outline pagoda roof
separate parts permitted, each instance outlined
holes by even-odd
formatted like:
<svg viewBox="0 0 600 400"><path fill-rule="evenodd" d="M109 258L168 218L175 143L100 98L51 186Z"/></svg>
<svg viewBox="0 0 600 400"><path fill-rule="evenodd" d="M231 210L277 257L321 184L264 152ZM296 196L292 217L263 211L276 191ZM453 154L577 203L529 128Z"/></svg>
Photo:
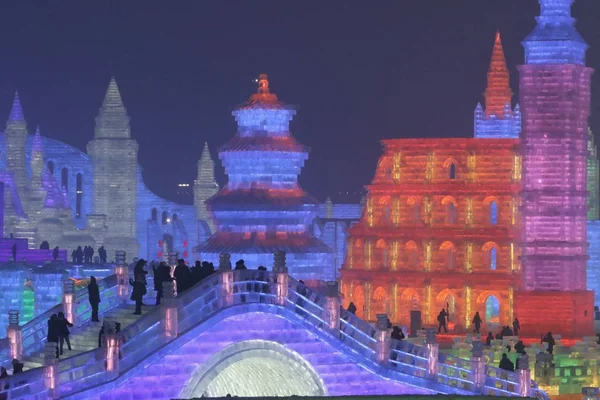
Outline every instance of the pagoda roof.
<svg viewBox="0 0 600 400"><path fill-rule="evenodd" d="M286 136L240 136L239 134L235 136L227 143L219 148L219 152L232 151L260 151L283 152L307 152L311 149L303 145L288 133Z"/></svg>
<svg viewBox="0 0 600 400"><path fill-rule="evenodd" d="M283 103L278 98L276 94L270 92L268 77L266 74L261 74L257 80L258 84L259 84L257 93L252 94L247 101L235 107L233 111L246 110L257 110L261 109L274 110L296 110L295 106Z"/></svg>
<svg viewBox="0 0 600 400"><path fill-rule="evenodd" d="M278 236L275 232L262 235L253 233L248 236L243 233L227 232L218 232L194 249L196 252L205 253L220 253L272 254L278 251L284 251L289 254L300 253L330 253L331 249L320 240L306 233L298 234L289 234L285 237Z"/></svg>
<svg viewBox="0 0 600 400"><path fill-rule="evenodd" d="M318 200L313 197L300 188L292 189L269 189L263 188L241 189L230 190L225 187L218 192L217 194L206 201L207 205L212 206L231 205L242 206L247 205L254 206L258 205L263 206L287 207L319 204Z"/></svg>

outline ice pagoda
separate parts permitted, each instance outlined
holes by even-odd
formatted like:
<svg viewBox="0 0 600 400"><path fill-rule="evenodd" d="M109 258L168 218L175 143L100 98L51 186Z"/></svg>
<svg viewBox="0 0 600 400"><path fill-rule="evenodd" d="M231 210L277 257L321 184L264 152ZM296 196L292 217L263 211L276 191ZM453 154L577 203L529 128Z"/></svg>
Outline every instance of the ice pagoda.
<svg viewBox="0 0 600 400"><path fill-rule="evenodd" d="M232 113L238 124L238 134L218 151L228 178L227 184L206 202L216 226L216 233L196 248L201 260L217 262L220 254L230 254L232 263L242 258L248 268L254 269L261 265L271 269L273 262L273 254L278 251L286 252L287 266L291 275L305 281L335 279L331 258L331 250L310 232L319 202L303 190L298 183L298 177L310 150L298 142L289 132L289 124L296 112L295 107L280 102L275 94L270 92L267 75L261 74L258 80L258 92L250 96L249 100L235 108Z"/></svg>

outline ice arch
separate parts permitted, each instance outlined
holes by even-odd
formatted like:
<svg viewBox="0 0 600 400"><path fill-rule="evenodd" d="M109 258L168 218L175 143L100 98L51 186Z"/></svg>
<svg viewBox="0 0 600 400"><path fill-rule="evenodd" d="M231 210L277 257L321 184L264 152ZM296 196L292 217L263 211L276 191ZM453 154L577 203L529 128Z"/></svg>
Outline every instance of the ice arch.
<svg viewBox="0 0 600 400"><path fill-rule="evenodd" d="M196 369L181 394L181 398L208 397L224 397L229 394L233 396L244 397L311 396L327 396L327 391L321 378L310 364L299 354L275 342L260 340L250 340L231 345L215 355L209 360Z"/></svg>

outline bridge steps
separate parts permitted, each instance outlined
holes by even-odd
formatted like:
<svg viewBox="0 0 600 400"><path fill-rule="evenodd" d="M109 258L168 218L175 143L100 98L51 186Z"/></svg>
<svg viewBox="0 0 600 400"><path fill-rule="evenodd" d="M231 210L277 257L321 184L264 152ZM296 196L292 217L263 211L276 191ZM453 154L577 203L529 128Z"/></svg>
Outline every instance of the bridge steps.
<svg viewBox="0 0 600 400"><path fill-rule="evenodd" d="M73 350L69 351L65 342L64 353L60 358L65 358L74 356L98 348L98 336L103 323L99 322L89 322L79 327L70 328L71 332L70 338L72 349ZM111 317L121 324L121 329L123 329L136 321L141 316L133 315L136 306L129 304L124 304L106 312L101 318ZM44 365L44 353L40 352L28 357L23 360L24 366L24 370L40 367ZM142 315L148 312L152 307L147 306L142 308Z"/></svg>

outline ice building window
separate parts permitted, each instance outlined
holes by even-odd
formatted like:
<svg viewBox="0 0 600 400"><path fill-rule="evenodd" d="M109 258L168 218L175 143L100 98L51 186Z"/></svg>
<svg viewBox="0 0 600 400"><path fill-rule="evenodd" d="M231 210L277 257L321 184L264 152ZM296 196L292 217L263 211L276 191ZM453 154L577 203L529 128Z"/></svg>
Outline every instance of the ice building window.
<svg viewBox="0 0 600 400"><path fill-rule="evenodd" d="M440 255L442 259L440 260L442 265L451 270L455 268L456 262L456 248L452 242L446 241L440 247Z"/></svg>
<svg viewBox="0 0 600 400"><path fill-rule="evenodd" d="M64 188L68 193L68 182L69 176L68 169L65 167L64 166L61 170L61 188Z"/></svg>
<svg viewBox="0 0 600 400"><path fill-rule="evenodd" d="M153 221L157 221L158 217L158 212L156 208L152 208L151 213L151 220Z"/></svg>
<svg viewBox="0 0 600 400"><path fill-rule="evenodd" d="M490 269L492 270L496 270L497 256L497 251L495 247L490 250Z"/></svg>
<svg viewBox="0 0 600 400"><path fill-rule="evenodd" d="M456 173L456 165L454 164L450 164L449 169L449 179L453 180L457 178Z"/></svg>
<svg viewBox="0 0 600 400"><path fill-rule="evenodd" d="M83 174L79 173L76 176L76 218L81 218L82 210L82 198L83 194L82 183L82 175Z"/></svg>
<svg viewBox="0 0 600 400"><path fill-rule="evenodd" d="M47 163L47 169L52 176L54 173L54 162L50 160Z"/></svg>
<svg viewBox="0 0 600 400"><path fill-rule="evenodd" d="M177 221L178 219L178 218L177 214L173 214L172 219L172 221Z"/></svg>
<svg viewBox="0 0 600 400"><path fill-rule="evenodd" d="M498 207L496 201L492 201L490 204L490 222L492 225L496 225L497 224L498 214Z"/></svg>
<svg viewBox="0 0 600 400"><path fill-rule="evenodd" d="M499 324L500 306L499 299L492 295L487 298L485 302L486 309L485 316L485 320L486 324Z"/></svg>
<svg viewBox="0 0 600 400"><path fill-rule="evenodd" d="M166 225L169 222L168 215L167 211L163 211L161 221L162 219L162 225Z"/></svg>

